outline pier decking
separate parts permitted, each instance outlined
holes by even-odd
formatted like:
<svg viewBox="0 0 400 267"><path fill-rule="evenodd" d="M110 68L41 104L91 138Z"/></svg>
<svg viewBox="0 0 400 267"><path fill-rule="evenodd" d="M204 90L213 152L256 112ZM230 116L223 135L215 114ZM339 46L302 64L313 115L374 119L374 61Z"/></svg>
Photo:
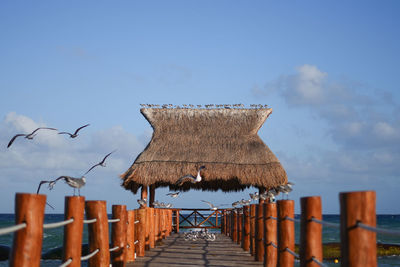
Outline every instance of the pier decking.
<svg viewBox="0 0 400 267"><path fill-rule="evenodd" d="M172 234L164 240L160 241L156 247L146 252L145 257L139 257L133 262L127 264L126 267L136 267L165 266L169 267L182 266L188 267L193 266L263 266L263 262L258 262L254 260L254 256L251 256L249 252L244 251L239 245L233 242L231 238L218 233L215 241L198 240L196 241L185 241L181 232L176 234Z"/></svg>

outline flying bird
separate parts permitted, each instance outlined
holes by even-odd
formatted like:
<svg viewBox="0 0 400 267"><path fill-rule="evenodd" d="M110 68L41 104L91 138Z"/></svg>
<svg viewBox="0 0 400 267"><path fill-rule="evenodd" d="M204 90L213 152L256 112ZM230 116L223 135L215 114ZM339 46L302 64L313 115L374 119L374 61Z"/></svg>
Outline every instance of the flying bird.
<svg viewBox="0 0 400 267"><path fill-rule="evenodd" d="M202 180L201 171L201 170L206 168L205 166L201 166L198 171L197 176L195 177L192 175L186 175L182 177L177 180L176 184L180 186L184 184L186 182L197 183L201 181Z"/></svg>
<svg viewBox="0 0 400 267"><path fill-rule="evenodd" d="M58 129L46 127L40 127L36 129L32 132L28 134L18 134L13 137L9 142L7 146L8 149L10 147L17 137L23 136L27 139L31 140L36 136L36 132L40 130L41 129L56 130Z"/></svg>
<svg viewBox="0 0 400 267"><path fill-rule="evenodd" d="M71 137L69 138L76 138L78 135L78 133L81 129L86 127L90 125L91 124L87 124L83 126L82 126L75 130L75 132L73 134L68 132L59 132L59 134L67 134Z"/></svg>
<svg viewBox="0 0 400 267"><path fill-rule="evenodd" d="M219 208L213 205L213 204L207 201L203 200L200 201L207 203L210 207L210 210L214 210L214 211L218 209Z"/></svg>
<svg viewBox="0 0 400 267"><path fill-rule="evenodd" d="M172 193L168 193L165 195L171 196L173 198L177 198L179 196L180 192L176 192Z"/></svg>
<svg viewBox="0 0 400 267"><path fill-rule="evenodd" d="M37 194L39 194L40 189L41 185L45 183L49 183L53 181L41 181L39 185L37 190ZM54 210L54 207L51 205L46 201L46 204L51 208Z"/></svg>
<svg viewBox="0 0 400 267"><path fill-rule="evenodd" d="M48 186L51 191L58 180L64 179L65 182L74 189L74 197L75 195L75 189L78 189L78 194L80 197L80 188L84 186L86 183L86 178L83 176L79 178L72 177L68 176L61 176L56 179L52 181L50 181ZM48 182L47 180L46 182Z"/></svg>
<svg viewBox="0 0 400 267"><path fill-rule="evenodd" d="M111 152L106 155L102 160L102 161L92 166L84 175L85 175L91 171L91 170L97 166L101 166L104 167L106 166L105 161L109 155L110 156L114 151L115 153L115 150Z"/></svg>

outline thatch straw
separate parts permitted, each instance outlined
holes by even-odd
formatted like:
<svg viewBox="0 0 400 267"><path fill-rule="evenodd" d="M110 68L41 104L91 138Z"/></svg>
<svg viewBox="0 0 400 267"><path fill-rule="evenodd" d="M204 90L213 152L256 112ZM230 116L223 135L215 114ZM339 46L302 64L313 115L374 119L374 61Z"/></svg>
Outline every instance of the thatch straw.
<svg viewBox="0 0 400 267"><path fill-rule="evenodd" d="M145 108L140 110L154 129L152 139L147 147L136 159L132 166L122 175L123 185L126 189L131 190L135 193L143 185L169 186L174 189L180 189L187 190L191 188L207 190L217 190L230 191L241 190L247 187L252 186L263 188L270 188L287 182L287 176L285 171L276 157L257 135L259 129L270 114L272 109L169 109ZM191 185L185 184L181 189L174 184L179 178L187 174L196 175L198 168L204 164L206 168L203 172L203 182Z"/></svg>

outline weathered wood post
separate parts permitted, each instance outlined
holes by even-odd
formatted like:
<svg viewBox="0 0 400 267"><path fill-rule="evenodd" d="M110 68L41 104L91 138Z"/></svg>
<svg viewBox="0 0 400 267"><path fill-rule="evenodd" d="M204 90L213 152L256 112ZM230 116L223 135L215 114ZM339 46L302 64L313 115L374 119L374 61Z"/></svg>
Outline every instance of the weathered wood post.
<svg viewBox="0 0 400 267"><path fill-rule="evenodd" d="M85 212L86 210L86 219L96 219L96 222L88 224L89 240L89 251L93 252L97 249L99 249L98 253L89 259L89 267L109 267L110 263L109 242L109 227L106 206L106 201L86 201Z"/></svg>
<svg viewBox="0 0 400 267"><path fill-rule="evenodd" d="M243 213L242 215L243 210L242 208L240 209L238 209L238 213L237 217L238 217L237 223L238 221L237 232L238 230L237 237L237 244L240 244L242 240L242 227Z"/></svg>
<svg viewBox="0 0 400 267"><path fill-rule="evenodd" d="M233 219L233 210L232 208L229 212L228 219L227 217L228 221L228 236L231 237L232 240L233 227L232 223Z"/></svg>
<svg viewBox="0 0 400 267"><path fill-rule="evenodd" d="M158 223L157 238L158 240L162 240L162 209L157 209Z"/></svg>
<svg viewBox="0 0 400 267"><path fill-rule="evenodd" d="M276 203L270 203L264 202L264 241L265 239L264 248L265 251L264 256L264 267L276 267L277 265L278 251L276 247L278 243L277 238L277 224L278 226L277 217L277 207Z"/></svg>
<svg viewBox="0 0 400 267"><path fill-rule="evenodd" d="M148 213L149 211L149 223L150 227L149 236L149 242L150 248L154 248L155 246L155 237L154 233L155 231L154 227L155 223L154 212L154 208L149 208Z"/></svg>
<svg viewBox="0 0 400 267"><path fill-rule="evenodd" d="M15 197L15 221L16 225L23 223L25 223L26 227L15 232L13 238L13 244L10 256L10 262L9 266L17 267L40 266L40 261L42 244L44 213L46 201L46 195L37 194L17 193Z"/></svg>
<svg viewBox="0 0 400 267"><path fill-rule="evenodd" d="M112 248L119 247L116 250L111 252L111 256L112 266L123 267L126 265L126 259L127 231L127 214L126 205L112 205L112 218L120 220L117 222L113 222L111 226L112 230L111 229Z"/></svg>
<svg viewBox="0 0 400 267"><path fill-rule="evenodd" d="M322 211L321 198L318 196L314 196L312 197L303 197L300 199L301 209L300 237L300 266L305 267L318 267L319 265L311 259L314 258L320 262L323 262L322 231L322 225L318 223L312 221L313 217L315 219L322 220Z"/></svg>
<svg viewBox="0 0 400 267"><path fill-rule="evenodd" d="M77 246L76 244L82 244L83 228L83 224L85 204L85 197L79 196L65 196L64 218L65 220L74 219L74 221L64 227L63 247L63 251L62 262L66 262L67 260L72 259L72 262L67 266L74 267L81 267L81 246Z"/></svg>
<svg viewBox="0 0 400 267"><path fill-rule="evenodd" d="M145 209L146 216L145 233L145 250L149 250L150 248L150 227L151 229L150 220L150 208L148 207L142 208Z"/></svg>
<svg viewBox="0 0 400 267"><path fill-rule="evenodd" d="M261 203L256 205L256 210L255 231L255 240L256 238L255 245L255 260L258 261L263 261L264 255L264 243L263 239L264 233L264 228L263 207L263 202Z"/></svg>
<svg viewBox="0 0 400 267"><path fill-rule="evenodd" d="M154 208L154 236L155 242L157 245L157 241L159 240L159 233L158 235L159 231L159 208Z"/></svg>
<svg viewBox="0 0 400 267"><path fill-rule="evenodd" d="M155 184L153 184L149 186L150 192L149 203L149 207L152 207L153 209L154 205L153 204L155 200Z"/></svg>
<svg viewBox="0 0 400 267"><path fill-rule="evenodd" d="M373 191L363 191L359 192L354 192L340 193L341 231L341 248L342 266L377 266L377 258L376 233L366 229L361 228L358 224L359 223L372 227L376 227L376 212L375 208L376 198L376 193Z"/></svg>
<svg viewBox="0 0 400 267"><path fill-rule="evenodd" d="M170 236L170 234L172 231L172 211L171 209L167 209L167 228L166 237Z"/></svg>
<svg viewBox="0 0 400 267"><path fill-rule="evenodd" d="M237 220L238 214L238 209L234 209L233 212L233 220L232 225L233 223L232 240L233 242L237 242L237 234L238 230L237 232L238 224Z"/></svg>
<svg viewBox="0 0 400 267"><path fill-rule="evenodd" d="M179 233L179 228L180 218L178 217L180 217L179 213L180 215L180 211L177 209L175 209L175 233Z"/></svg>
<svg viewBox="0 0 400 267"><path fill-rule="evenodd" d="M147 224L146 217L146 209L142 208L136 210L136 220L140 221L136 224L136 233L138 242L136 248L136 255L137 257L141 257L145 256L145 252L146 232L146 222Z"/></svg>
<svg viewBox="0 0 400 267"><path fill-rule="evenodd" d="M251 204L250 207L250 253L253 257L255 254L255 224L256 210L256 206L255 204Z"/></svg>
<svg viewBox="0 0 400 267"><path fill-rule="evenodd" d="M294 251L295 247L295 227L294 222L289 219L294 219L294 200L277 200L278 210L278 266L294 266L294 256L287 251L287 249Z"/></svg>
<svg viewBox="0 0 400 267"><path fill-rule="evenodd" d="M243 226L242 233L243 231L242 238L242 247L245 251L249 251L250 249L250 207L248 206L244 206L243 209Z"/></svg>
<svg viewBox="0 0 400 267"><path fill-rule="evenodd" d="M161 209L161 215L162 213L161 220L161 235L162 239L165 239L166 237L166 209Z"/></svg>
<svg viewBox="0 0 400 267"><path fill-rule="evenodd" d="M226 236L226 211L224 208L221 212L221 234L225 234Z"/></svg>
<svg viewBox="0 0 400 267"><path fill-rule="evenodd" d="M136 228L135 221L135 210L131 210L127 211L127 218L128 222L127 223L127 229L126 233L127 237L126 262L133 262L135 259L135 243L136 239L135 228Z"/></svg>
<svg viewBox="0 0 400 267"><path fill-rule="evenodd" d="M141 191L141 200L145 201L146 203L142 205L141 206L141 207L145 207L147 206L148 194L148 187L143 185L142 184Z"/></svg>

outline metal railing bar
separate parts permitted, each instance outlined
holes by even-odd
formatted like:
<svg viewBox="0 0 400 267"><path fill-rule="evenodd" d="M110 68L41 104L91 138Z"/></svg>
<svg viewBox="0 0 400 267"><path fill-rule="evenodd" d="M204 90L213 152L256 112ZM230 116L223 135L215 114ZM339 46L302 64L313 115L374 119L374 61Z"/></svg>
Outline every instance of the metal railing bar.
<svg viewBox="0 0 400 267"><path fill-rule="evenodd" d="M98 248L89 254L85 256L83 256L81 257L81 261L84 261L89 259L95 255L99 252L99 249Z"/></svg>
<svg viewBox="0 0 400 267"><path fill-rule="evenodd" d="M283 250L288 252L296 258L301 258L298 256L300 255L291 250L287 247Z"/></svg>
<svg viewBox="0 0 400 267"><path fill-rule="evenodd" d="M61 267L65 267L71 264L72 262L72 258L69 258L68 260L60 265L58 266Z"/></svg>
<svg viewBox="0 0 400 267"><path fill-rule="evenodd" d="M338 223L333 223L320 220L313 217L310 220L317 223L328 226L338 228L340 228L340 224Z"/></svg>
<svg viewBox="0 0 400 267"><path fill-rule="evenodd" d="M75 220L72 218L64 221L58 222L53 223L43 224L43 229L50 229L59 227L67 225L73 222Z"/></svg>
<svg viewBox="0 0 400 267"><path fill-rule="evenodd" d="M278 247L275 243L271 242L267 243L264 243L265 246L271 246L275 248L279 248Z"/></svg>
<svg viewBox="0 0 400 267"><path fill-rule="evenodd" d="M313 255L311 258L312 262L313 261L319 265L319 266L323 267L327 267L329 266L325 264L316 259Z"/></svg>
<svg viewBox="0 0 400 267"><path fill-rule="evenodd" d="M108 219L108 223L115 223L120 221L120 218L115 218L117 219Z"/></svg>
<svg viewBox="0 0 400 267"><path fill-rule="evenodd" d="M357 222L357 226L364 229L378 233L383 234L399 235L400 237L400 231L386 229L380 228L369 226L360 222Z"/></svg>
<svg viewBox="0 0 400 267"><path fill-rule="evenodd" d="M0 235L4 235L10 233L20 230L26 227L28 225L25 223L20 223L22 224L14 225L9 227L1 228L0 231Z"/></svg>
<svg viewBox="0 0 400 267"><path fill-rule="evenodd" d="M120 248L119 246L115 246L115 247L109 249L110 252L114 251Z"/></svg>
<svg viewBox="0 0 400 267"><path fill-rule="evenodd" d="M95 219L89 219L85 220L84 218L83 223L86 224L95 223L97 220L97 218L93 218Z"/></svg>

